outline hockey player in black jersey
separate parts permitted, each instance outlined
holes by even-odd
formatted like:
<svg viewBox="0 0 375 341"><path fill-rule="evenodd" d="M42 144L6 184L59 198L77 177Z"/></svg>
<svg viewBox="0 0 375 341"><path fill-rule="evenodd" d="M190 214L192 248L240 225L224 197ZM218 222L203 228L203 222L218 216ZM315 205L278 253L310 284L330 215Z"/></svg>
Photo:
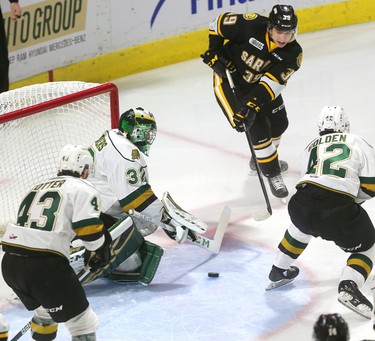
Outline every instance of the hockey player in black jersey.
<svg viewBox="0 0 375 341"><path fill-rule="evenodd" d="M277 149L282 135L288 127L288 121L287 114L281 93L291 76L300 68L302 59L302 48L296 40L297 28L297 17L292 6L284 5L275 5L270 13L269 18L253 13L242 14L224 13L217 17L209 26L209 49L201 56L204 62L214 70L214 92L218 103L232 127L241 132L248 128L262 174L267 177L273 195L280 198L288 197L288 191L282 179L281 172L286 171L288 167L287 162L279 161ZM226 76L226 69L230 70L236 88L237 98L233 94ZM250 168L255 170L255 160L250 160Z"/></svg>

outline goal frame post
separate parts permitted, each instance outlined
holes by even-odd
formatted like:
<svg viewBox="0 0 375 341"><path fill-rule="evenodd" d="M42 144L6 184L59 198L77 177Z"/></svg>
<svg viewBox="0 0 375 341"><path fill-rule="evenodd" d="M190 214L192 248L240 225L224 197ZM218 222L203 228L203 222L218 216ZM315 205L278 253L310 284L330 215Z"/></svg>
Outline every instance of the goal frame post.
<svg viewBox="0 0 375 341"><path fill-rule="evenodd" d="M21 118L42 112L54 108L58 105L62 105L71 103L85 99L93 96L103 94L109 92L111 109L113 110L111 117L111 125L112 129L117 128L118 124L119 114L119 102L118 89L116 85L110 82L95 86L91 88L78 91L74 93L63 96L58 98L52 99L42 103L30 105L20 109L15 110L11 112L0 115L0 124L8 122L12 120Z"/></svg>

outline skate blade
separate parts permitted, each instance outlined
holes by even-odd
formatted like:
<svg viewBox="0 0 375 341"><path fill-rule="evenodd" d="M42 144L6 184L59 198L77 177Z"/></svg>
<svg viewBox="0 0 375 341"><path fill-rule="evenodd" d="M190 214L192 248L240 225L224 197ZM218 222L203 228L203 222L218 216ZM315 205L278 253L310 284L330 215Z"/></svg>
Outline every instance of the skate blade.
<svg viewBox="0 0 375 341"><path fill-rule="evenodd" d="M352 298L352 296L346 293L340 293L338 299L339 302L354 312L367 319L371 320L372 318L372 310L367 306L363 304L360 304L357 306L352 305L350 301Z"/></svg>
<svg viewBox="0 0 375 341"><path fill-rule="evenodd" d="M254 170L250 169L248 173L249 176L256 176L258 175L256 170ZM288 173L288 171L283 171L282 170L281 175L284 175Z"/></svg>
<svg viewBox="0 0 375 341"><path fill-rule="evenodd" d="M251 170L250 168L250 171L248 173L249 176L257 176L258 175L256 171L257 170Z"/></svg>
<svg viewBox="0 0 375 341"><path fill-rule="evenodd" d="M294 278L292 279L283 279L279 281L275 282L269 282L271 283L267 286L265 290L268 291L276 289L280 287L282 287L290 283L294 280Z"/></svg>

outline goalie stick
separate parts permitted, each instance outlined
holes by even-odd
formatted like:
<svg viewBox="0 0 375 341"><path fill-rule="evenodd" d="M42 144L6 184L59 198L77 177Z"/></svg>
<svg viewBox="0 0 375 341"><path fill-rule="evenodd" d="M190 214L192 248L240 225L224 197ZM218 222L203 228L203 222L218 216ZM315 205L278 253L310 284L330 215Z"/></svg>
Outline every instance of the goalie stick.
<svg viewBox="0 0 375 341"><path fill-rule="evenodd" d="M188 241L200 247L208 250L214 253L219 253L223 238L227 228L231 214L231 210L229 206L225 205L219 219L214 238L212 239L196 234L196 240L192 240L190 236L188 236ZM151 217L141 213L133 210L129 210L129 215L137 217L143 219L163 228L170 231L173 231L171 227L159 221L157 221Z"/></svg>
<svg viewBox="0 0 375 341"><path fill-rule="evenodd" d="M264 182L255 153L255 151L251 140L251 136L248 128L244 125L246 137L250 148L251 154L255 164L258 177L262 190L266 204L267 208L263 210L255 211L252 214L254 220L259 221L264 220L268 218L272 215L272 209ZM238 99L233 80L230 72L227 68L226 73L228 81L236 102L238 105Z"/></svg>

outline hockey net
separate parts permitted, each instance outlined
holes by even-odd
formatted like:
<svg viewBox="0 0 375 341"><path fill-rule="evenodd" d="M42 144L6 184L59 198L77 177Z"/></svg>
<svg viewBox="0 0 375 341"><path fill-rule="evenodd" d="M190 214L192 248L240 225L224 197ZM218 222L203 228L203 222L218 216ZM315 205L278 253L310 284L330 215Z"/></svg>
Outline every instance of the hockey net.
<svg viewBox="0 0 375 341"><path fill-rule="evenodd" d="M0 153L1 157L0 168L0 236L4 233L8 222L15 220L20 202L27 191L36 183L56 176L57 170L57 158L60 150L64 145L69 144L88 146L106 130L113 128L117 126L119 114L118 93L117 87L111 83L102 84L79 82L53 82L23 87L0 94Z"/></svg>

